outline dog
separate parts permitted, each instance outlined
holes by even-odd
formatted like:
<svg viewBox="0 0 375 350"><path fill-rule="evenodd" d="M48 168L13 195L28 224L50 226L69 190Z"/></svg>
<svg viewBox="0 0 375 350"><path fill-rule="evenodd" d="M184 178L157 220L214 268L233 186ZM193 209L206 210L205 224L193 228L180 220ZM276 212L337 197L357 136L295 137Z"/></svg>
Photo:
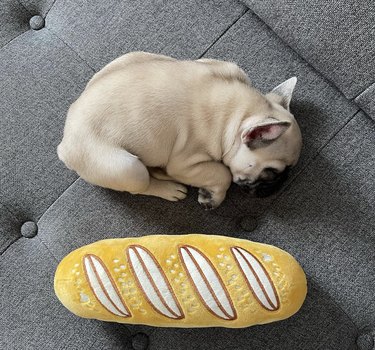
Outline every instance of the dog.
<svg viewBox="0 0 375 350"><path fill-rule="evenodd" d="M298 162L303 139L299 127L289 108L290 102L297 78L287 80L265 95L254 88L245 72L234 63L211 59L179 60L166 56L143 52L131 52L114 60L93 76L79 98L71 105L67 114L63 138L57 149L58 156L67 167L75 171L87 182L114 190L160 197L170 201L183 200L187 194L187 185L199 188L198 202L206 209L216 209L223 201L232 181L261 197L270 195L278 190L287 177L288 170Z"/></svg>

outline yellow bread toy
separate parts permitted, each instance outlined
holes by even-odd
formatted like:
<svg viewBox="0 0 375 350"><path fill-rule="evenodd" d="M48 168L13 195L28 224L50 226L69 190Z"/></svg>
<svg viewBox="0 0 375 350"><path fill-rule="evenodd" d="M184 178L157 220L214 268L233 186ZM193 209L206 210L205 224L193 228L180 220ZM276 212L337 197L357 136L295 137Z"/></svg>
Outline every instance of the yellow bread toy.
<svg viewBox="0 0 375 350"><path fill-rule="evenodd" d="M305 273L293 257L284 251L273 246L222 236L192 234L190 235L158 235L135 238L112 239L100 241L80 248L67 255L60 263L56 271L54 285L56 294L64 306L77 315L83 317L115 322L167 327L223 327L238 328L267 323L288 318L299 310L306 296L307 289Z"/></svg>

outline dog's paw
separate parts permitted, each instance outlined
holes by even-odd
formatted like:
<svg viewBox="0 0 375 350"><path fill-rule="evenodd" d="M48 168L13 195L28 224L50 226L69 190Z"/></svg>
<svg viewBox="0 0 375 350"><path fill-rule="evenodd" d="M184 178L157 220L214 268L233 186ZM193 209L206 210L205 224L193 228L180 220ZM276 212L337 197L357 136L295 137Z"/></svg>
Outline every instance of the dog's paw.
<svg viewBox="0 0 375 350"><path fill-rule="evenodd" d="M159 196L167 200L172 201L178 201L183 199L186 198L188 190L187 189L184 185L170 181L162 181L163 185Z"/></svg>
<svg viewBox="0 0 375 350"><path fill-rule="evenodd" d="M218 205L215 201L211 192L205 189L201 188L200 187L199 192L198 201L202 207L206 210L211 210L217 208L220 203Z"/></svg>

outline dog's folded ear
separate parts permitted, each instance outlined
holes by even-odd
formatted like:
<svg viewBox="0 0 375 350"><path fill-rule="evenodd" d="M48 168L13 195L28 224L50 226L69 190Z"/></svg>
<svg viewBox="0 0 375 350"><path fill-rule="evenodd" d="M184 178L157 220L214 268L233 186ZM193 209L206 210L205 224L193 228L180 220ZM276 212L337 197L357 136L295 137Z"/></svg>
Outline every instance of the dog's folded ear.
<svg viewBox="0 0 375 350"><path fill-rule="evenodd" d="M291 123L287 121L277 121L273 122L265 123L249 127L242 132L241 137L242 142L246 144L250 148L254 148L263 146L277 139L290 127Z"/></svg>
<svg viewBox="0 0 375 350"><path fill-rule="evenodd" d="M289 107L293 92L297 81L297 77L292 77L279 85L273 89L270 93L266 95L268 98L278 103L284 108L289 111Z"/></svg>

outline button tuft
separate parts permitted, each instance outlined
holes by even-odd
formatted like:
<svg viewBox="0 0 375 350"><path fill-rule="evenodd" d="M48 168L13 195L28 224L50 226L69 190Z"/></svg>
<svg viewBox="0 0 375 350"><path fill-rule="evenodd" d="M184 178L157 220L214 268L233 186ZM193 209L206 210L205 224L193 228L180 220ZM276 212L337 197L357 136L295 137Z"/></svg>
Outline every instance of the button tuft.
<svg viewBox="0 0 375 350"><path fill-rule="evenodd" d="M254 217L249 216L245 216L241 218L239 224L241 228L245 231L250 232L254 231L257 228L258 224L257 219Z"/></svg>
<svg viewBox="0 0 375 350"><path fill-rule="evenodd" d="M134 350L145 350L148 348L149 344L149 337L144 333L138 333L134 335L132 339L132 346Z"/></svg>
<svg viewBox="0 0 375 350"><path fill-rule="evenodd" d="M38 15L36 15L31 18L29 22L30 27L34 30L39 30L43 28L45 24L44 18Z"/></svg>
<svg viewBox="0 0 375 350"><path fill-rule="evenodd" d="M30 238L31 238L37 235L38 229L37 225L33 222L32 221L28 221L24 223L21 228L21 234L23 237Z"/></svg>

